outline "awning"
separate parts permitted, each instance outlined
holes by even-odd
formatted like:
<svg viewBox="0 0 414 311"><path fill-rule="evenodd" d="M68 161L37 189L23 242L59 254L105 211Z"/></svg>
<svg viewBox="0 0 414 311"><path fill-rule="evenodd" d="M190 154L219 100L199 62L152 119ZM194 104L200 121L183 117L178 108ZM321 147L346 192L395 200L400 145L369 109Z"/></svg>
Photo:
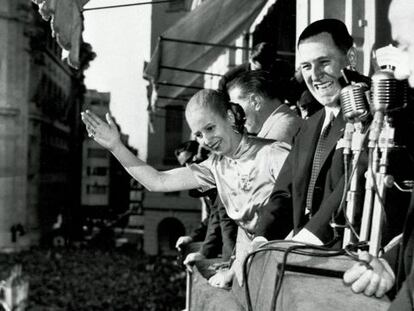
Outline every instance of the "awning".
<svg viewBox="0 0 414 311"><path fill-rule="evenodd" d="M146 78L152 79L158 87L157 92L159 98L173 99L186 98L204 86L200 73L205 72L209 65L236 39L240 36L242 32L247 30L267 2L267 0L210 0L204 2L181 19L161 36L144 74Z"/></svg>

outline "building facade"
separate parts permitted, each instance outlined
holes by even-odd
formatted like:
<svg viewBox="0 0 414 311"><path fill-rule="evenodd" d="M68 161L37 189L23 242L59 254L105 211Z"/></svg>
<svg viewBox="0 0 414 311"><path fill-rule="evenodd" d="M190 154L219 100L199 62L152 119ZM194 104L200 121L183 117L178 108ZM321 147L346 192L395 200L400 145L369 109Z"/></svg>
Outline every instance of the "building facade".
<svg viewBox="0 0 414 311"><path fill-rule="evenodd" d="M83 78L83 70L91 58L86 57L80 69L76 71L70 68L61 59L61 50L51 36L50 25L41 19L36 6L30 2L21 0L14 1L2 0L0 12L1 35L0 54L0 87L1 91L0 108L0 189L0 248L21 248L43 241L47 243L58 215L62 215L67 228L71 228L70 235L76 231L76 218L80 205L80 123L79 116L84 89ZM82 54L86 45L82 44Z"/></svg>
<svg viewBox="0 0 414 311"><path fill-rule="evenodd" d="M110 204L109 203L109 196L110 176L109 172L111 155L108 151L93 140L93 138L88 137L85 130L82 152L82 190L81 203L83 207L89 210L88 214L98 214L108 212ZM110 93L104 93L93 90L88 90L85 99L83 110L87 109L95 113L101 118L105 118L105 113L109 111Z"/></svg>
<svg viewBox="0 0 414 311"><path fill-rule="evenodd" d="M84 220L91 219L108 222L116 221L118 216L129 210L130 198L130 176L110 152L101 146L88 136L85 129L83 135L82 162L82 181L81 202ZM110 103L110 93L93 90L89 90L86 92L83 110L89 109L98 115L100 118L105 119L105 114L110 111L109 107ZM129 218L125 217L126 218L113 225L126 226ZM121 140L127 147L128 135L121 133Z"/></svg>
<svg viewBox="0 0 414 311"><path fill-rule="evenodd" d="M10 229L14 225L21 224L25 226L29 220L28 205L29 186L27 181L28 169L28 163L27 159L29 135L29 85L30 57L25 50L29 48L29 39L24 34L25 29L24 22L27 18L24 11L22 21L18 16L22 13L18 8L17 4L22 5L23 1L6 1L1 1L0 35L2 39L0 43L0 55L1 59L0 66L0 149L0 220L0 246L9 247L13 246ZM36 223L37 219L31 222Z"/></svg>

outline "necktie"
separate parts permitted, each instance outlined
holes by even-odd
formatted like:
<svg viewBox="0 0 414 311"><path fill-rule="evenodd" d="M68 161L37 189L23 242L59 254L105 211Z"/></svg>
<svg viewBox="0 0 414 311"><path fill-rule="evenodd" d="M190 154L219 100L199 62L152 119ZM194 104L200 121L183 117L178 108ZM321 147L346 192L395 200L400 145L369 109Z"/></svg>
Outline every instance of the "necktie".
<svg viewBox="0 0 414 311"><path fill-rule="evenodd" d="M327 125L323 128L316 147L314 155L312 168L311 175L308 187L306 202L306 210L305 214L309 214L311 217L313 196L315 188L316 182L320 169L321 165L322 157L325 152L327 139L330 130L332 126L332 123L334 116L331 112L328 117L330 121L329 121Z"/></svg>

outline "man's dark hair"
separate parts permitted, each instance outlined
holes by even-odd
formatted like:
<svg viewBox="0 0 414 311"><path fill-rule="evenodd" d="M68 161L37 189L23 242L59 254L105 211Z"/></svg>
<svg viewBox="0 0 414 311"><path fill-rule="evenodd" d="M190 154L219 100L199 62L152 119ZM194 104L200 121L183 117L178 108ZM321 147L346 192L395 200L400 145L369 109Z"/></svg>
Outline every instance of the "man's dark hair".
<svg viewBox="0 0 414 311"><path fill-rule="evenodd" d="M256 70L242 73L235 78L229 82L227 87L229 91L236 87L238 87L240 91L240 96L244 98L249 94L255 94L260 96L264 98L274 99L276 98L283 102L285 100L286 88L289 79L287 77L278 79L280 81L275 81L270 73L266 71L260 70Z"/></svg>
<svg viewBox="0 0 414 311"><path fill-rule="evenodd" d="M198 153L199 143L196 141L192 140L181 143L182 144L178 145L177 147L174 151L175 156L177 156L182 152L186 151L193 155L193 156L197 154Z"/></svg>
<svg viewBox="0 0 414 311"><path fill-rule="evenodd" d="M190 156L187 160L186 163L188 164L201 162L208 158L209 152L209 151L204 148L200 147L198 142L194 140L190 140L180 144L174 151L175 156L178 158L179 154L183 152L189 152Z"/></svg>
<svg viewBox="0 0 414 311"><path fill-rule="evenodd" d="M260 42L253 47L250 58L253 61L260 63L263 69L268 69L272 64L276 58L276 50L274 45L270 43L266 42Z"/></svg>
<svg viewBox="0 0 414 311"><path fill-rule="evenodd" d="M312 23L305 28L299 37L298 42L298 48L301 42L309 38L317 35L323 33L329 33L337 47L346 54L352 46L354 41L352 37L349 33L347 29L345 24L341 21L336 19L322 19L324 20L319 20Z"/></svg>

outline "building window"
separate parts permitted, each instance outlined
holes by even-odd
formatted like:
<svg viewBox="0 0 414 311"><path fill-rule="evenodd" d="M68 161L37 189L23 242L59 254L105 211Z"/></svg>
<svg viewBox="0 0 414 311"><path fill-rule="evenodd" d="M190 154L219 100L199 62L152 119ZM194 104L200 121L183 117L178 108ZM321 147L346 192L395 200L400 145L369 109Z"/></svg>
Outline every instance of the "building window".
<svg viewBox="0 0 414 311"><path fill-rule="evenodd" d="M130 200L133 201L142 202L144 197L144 192L142 191L131 191L130 194Z"/></svg>
<svg viewBox="0 0 414 311"><path fill-rule="evenodd" d="M143 204L138 202L131 202L129 205L129 209L133 215L143 215L144 213L144 211Z"/></svg>
<svg viewBox="0 0 414 311"><path fill-rule="evenodd" d="M107 192L107 188L109 188L105 185L101 185L96 184L92 185L87 185L86 190L87 194L106 194Z"/></svg>
<svg viewBox="0 0 414 311"><path fill-rule="evenodd" d="M90 158L107 158L108 154L108 151L106 149L100 148L89 148L87 152L87 157Z"/></svg>
<svg viewBox="0 0 414 311"><path fill-rule="evenodd" d="M165 138L165 142L164 165L174 165L178 163L175 157L174 152L175 148L182 142L183 122L183 110L176 107L166 106L166 115Z"/></svg>
<svg viewBox="0 0 414 311"><path fill-rule="evenodd" d="M87 175L90 176L106 176L108 171L108 168L106 167L92 167L88 166L87 169Z"/></svg>

